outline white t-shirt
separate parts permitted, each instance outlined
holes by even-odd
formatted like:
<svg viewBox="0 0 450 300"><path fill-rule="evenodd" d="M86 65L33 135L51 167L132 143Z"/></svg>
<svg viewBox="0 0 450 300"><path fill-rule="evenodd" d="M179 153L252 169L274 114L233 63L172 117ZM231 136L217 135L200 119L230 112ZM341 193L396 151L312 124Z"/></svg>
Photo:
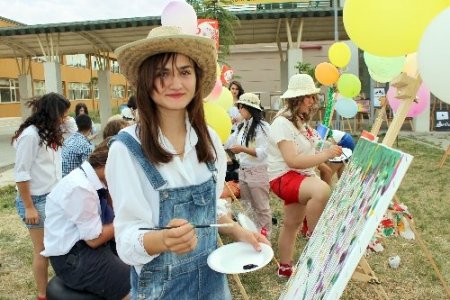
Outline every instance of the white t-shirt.
<svg viewBox="0 0 450 300"><path fill-rule="evenodd" d="M154 227L159 225L159 192L155 190L149 182L142 168L123 143L119 142L113 142L110 148L105 172L110 193L112 197L115 216L114 223L116 243L119 256L125 263L135 266L138 272L142 266L159 255L150 256L143 247L143 236L145 231L139 230L140 227ZM212 175L205 163L198 163L195 147L198 141L198 137L187 118L186 119L187 134L185 144L183 161L177 156L169 163L154 165L167 182L164 188L172 188L200 184L209 179ZM226 201L218 199L223 190L226 170L226 155L219 137L213 130L208 129L217 153L217 159L215 163L217 170L217 205L218 217L226 214ZM159 129L159 139L164 148L172 153L176 152L174 148ZM121 130L126 132L139 142L136 132L136 124Z"/></svg>
<svg viewBox="0 0 450 300"><path fill-rule="evenodd" d="M78 168L66 176L58 183L47 197L45 210L46 212L46 218L44 228L44 246L45 250L40 253L44 256L57 256L67 254L78 240L91 240L96 238L102 233L102 224L100 215L101 211L99 198L97 192L98 189L105 188L93 168L86 160L81 166L86 173Z"/></svg>
<svg viewBox="0 0 450 300"><path fill-rule="evenodd" d="M13 145L16 149L16 155L14 171L14 177L16 182L22 182L29 181L31 195L43 195L49 193L51 190L62 177L62 170L61 147L55 149L50 146L47 147L45 143L38 145L41 140L39 136L37 127L30 125L29 127L25 128Z"/></svg>
<svg viewBox="0 0 450 300"><path fill-rule="evenodd" d="M288 119L283 116L279 116L275 118L270 126L268 153L268 172L270 181L283 175L289 171L292 170L308 176L317 176L313 167L305 169L291 169L284 160L280 150L278 147L278 143L284 140L293 142L297 147L299 153L306 155L314 155L316 152L316 144L320 139L312 128L302 127L301 130L297 129ZM312 133L312 138L307 136ZM296 155L296 153L292 153L292 155Z"/></svg>
<svg viewBox="0 0 450 300"><path fill-rule="evenodd" d="M269 125L266 121L262 121L263 130L259 124L255 129L255 140L250 142L249 143L248 147L255 148L256 153L256 157L243 152L236 154L236 157L241 167L253 167L267 164L267 150L269 131ZM253 122L253 118L249 120L245 120L243 125L239 131L235 130L224 145L225 149L228 149L234 145L240 145L246 147L245 143L246 133L246 126L250 126Z"/></svg>

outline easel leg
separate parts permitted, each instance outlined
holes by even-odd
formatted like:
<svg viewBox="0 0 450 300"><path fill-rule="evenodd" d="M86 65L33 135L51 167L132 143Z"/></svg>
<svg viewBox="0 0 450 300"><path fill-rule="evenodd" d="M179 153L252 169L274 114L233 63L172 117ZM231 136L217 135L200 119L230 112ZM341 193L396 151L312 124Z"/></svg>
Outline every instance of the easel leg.
<svg viewBox="0 0 450 300"><path fill-rule="evenodd" d="M362 257L355 271L352 276L353 281L354 280L361 281L371 283L375 283L379 284L381 283L377 277L376 276L374 272L371 268L367 261L364 257Z"/></svg>
<svg viewBox="0 0 450 300"><path fill-rule="evenodd" d="M238 274L232 274L232 276L236 283L244 300L249 300L249 298L248 294L247 294L245 289L240 280L240 278ZM219 235L218 240L218 244L219 246L223 246L223 243Z"/></svg>
<svg viewBox="0 0 450 300"><path fill-rule="evenodd" d="M439 167L440 168L442 168L447 158L450 154L450 146L449 146L443 155L440 162Z"/></svg>

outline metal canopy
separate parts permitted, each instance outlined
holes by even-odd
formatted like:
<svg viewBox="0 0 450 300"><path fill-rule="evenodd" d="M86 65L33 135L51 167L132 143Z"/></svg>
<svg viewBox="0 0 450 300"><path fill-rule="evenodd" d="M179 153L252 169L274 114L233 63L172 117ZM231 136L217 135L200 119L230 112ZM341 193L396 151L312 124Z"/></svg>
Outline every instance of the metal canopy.
<svg viewBox="0 0 450 300"><path fill-rule="evenodd" d="M145 38L150 30L160 24L160 16L155 17L147 17L94 21L38 25L7 27L0 28L0 58L28 57L87 53L111 52L118 47L136 40ZM235 44L246 44L273 43L277 41L277 33L279 29L279 37L282 42L287 40L285 21L279 26L280 19L289 19L292 36L297 37L301 17L304 21L303 28L302 41L334 40L334 13L332 8L319 8L298 8L286 10L282 9L248 11L234 12L241 22L235 28ZM338 9L338 16L339 40L348 39L342 23L342 9Z"/></svg>

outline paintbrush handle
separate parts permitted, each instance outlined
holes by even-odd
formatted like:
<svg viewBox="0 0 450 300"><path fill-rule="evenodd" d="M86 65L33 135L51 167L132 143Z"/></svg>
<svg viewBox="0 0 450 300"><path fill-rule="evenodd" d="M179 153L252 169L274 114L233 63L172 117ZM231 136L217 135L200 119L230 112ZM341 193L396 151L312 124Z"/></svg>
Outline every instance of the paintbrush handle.
<svg viewBox="0 0 450 300"><path fill-rule="evenodd" d="M225 223L223 224L205 224L193 225L194 228L200 228L219 227L230 227L234 226L234 223ZM155 226L157 227L139 228L139 230L160 230L177 228L180 226Z"/></svg>

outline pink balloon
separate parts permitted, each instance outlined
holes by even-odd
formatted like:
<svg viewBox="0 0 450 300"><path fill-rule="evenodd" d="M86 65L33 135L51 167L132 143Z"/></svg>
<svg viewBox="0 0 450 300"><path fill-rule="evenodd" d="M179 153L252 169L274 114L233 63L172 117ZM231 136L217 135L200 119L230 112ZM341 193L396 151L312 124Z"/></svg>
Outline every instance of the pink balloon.
<svg viewBox="0 0 450 300"><path fill-rule="evenodd" d="M161 24L164 26L174 26L181 27L183 32L187 34L195 35L197 32L197 16L195 11L193 7L189 4L183 1L172 1L167 4L163 10L161 16Z"/></svg>
<svg viewBox="0 0 450 300"><path fill-rule="evenodd" d="M222 83L220 79L217 79L214 87L210 94L203 100L206 102L212 102L218 99L221 94L222 90Z"/></svg>
<svg viewBox="0 0 450 300"><path fill-rule="evenodd" d="M430 105L430 93L423 83L422 83L417 92L416 97L416 101L412 103L412 104L406 117L414 117L420 115L426 108L426 107ZM396 112L400 105L402 100L396 98L397 93L397 89L391 85L387 93L387 97L389 104L394 112Z"/></svg>

